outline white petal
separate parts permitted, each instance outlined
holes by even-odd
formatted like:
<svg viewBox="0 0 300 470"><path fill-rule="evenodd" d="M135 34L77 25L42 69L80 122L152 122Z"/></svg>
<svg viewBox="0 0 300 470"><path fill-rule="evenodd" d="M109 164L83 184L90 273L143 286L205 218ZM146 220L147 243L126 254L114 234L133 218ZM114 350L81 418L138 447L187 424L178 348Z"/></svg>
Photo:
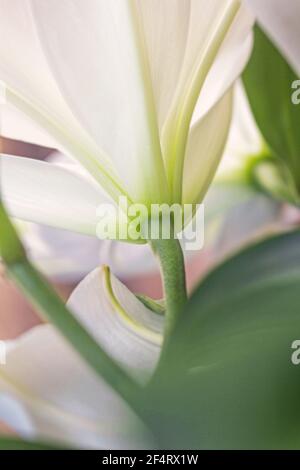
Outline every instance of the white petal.
<svg viewBox="0 0 300 470"><path fill-rule="evenodd" d="M70 284L77 283L92 270L101 264L109 262L107 258L100 256L104 245L118 243L108 240L100 240L94 237L89 236L47 226L30 223L22 223L22 239L29 257L33 264L44 274L53 281L57 282ZM128 247L122 243L124 254L127 253Z"/></svg>
<svg viewBox="0 0 300 470"><path fill-rule="evenodd" d="M13 106L8 103L1 105L1 136L11 139L36 144L45 147L55 148L58 144L56 140L52 138L48 133L44 131L33 121Z"/></svg>
<svg viewBox="0 0 300 470"><path fill-rule="evenodd" d="M125 368L138 379L141 373L146 374L154 368L159 356L162 339L163 318L147 309L118 279L111 275L108 268L102 267L90 273L73 293L68 302L68 306L83 319L86 326L106 351Z"/></svg>
<svg viewBox="0 0 300 470"><path fill-rule="evenodd" d="M37 268L41 271L48 277L57 282L61 282L70 284L79 282L92 270L98 266L104 264L111 266L113 272L119 277L125 279L135 276L152 273L157 271L157 264L152 252L148 244L143 245L129 244L113 240L100 240L94 237L88 236L43 225L39 225L30 223L22 223L22 240L26 247L28 255Z"/></svg>
<svg viewBox="0 0 300 470"><path fill-rule="evenodd" d="M49 63L57 82L72 110L105 153L111 156L118 173L131 197L137 202L165 201L167 192L164 176L164 169L160 149L159 138L149 73L138 28L135 8L131 0L115 0L111 2L104 0L89 0L88 5L80 0L54 0L50 3L43 0L31 1L41 43L47 55Z"/></svg>
<svg viewBox="0 0 300 470"><path fill-rule="evenodd" d="M12 431L27 437L30 438L33 434L33 426L28 414L22 404L9 395L1 393L0 396L0 423L2 422L6 424Z"/></svg>
<svg viewBox="0 0 300 470"><path fill-rule="evenodd" d="M128 407L104 382L97 378L54 329L51 325L37 327L12 344L7 354L7 364L0 369L0 388L17 396L26 406L34 422L37 435L74 444L81 447L134 448L149 445L148 436L141 424ZM147 309L118 281L114 277L110 277L110 284L107 284L108 271L97 269L88 276L78 287L72 295L68 304L78 315L85 326L111 355L137 378L142 381L153 371L159 354L161 323L152 312ZM122 310L126 308L126 316Z"/></svg>
<svg viewBox="0 0 300 470"><path fill-rule="evenodd" d="M35 36L27 0L1 0L0 4L1 8L1 79L6 81L10 85L19 90L26 90L27 97L34 100L37 98L44 102L48 100L47 105L51 105L52 100L52 106L58 107L57 112L61 109L66 112L68 112L56 86L51 77L47 65Z"/></svg>
<svg viewBox="0 0 300 470"><path fill-rule="evenodd" d="M5 98L7 102L32 119L58 143L58 147L63 149L73 157L78 159L114 197L120 194L119 183L107 175L108 171L113 176L112 167L107 158L99 150L95 143L80 126L66 104L52 76L37 38L28 0L0 0L0 80L6 84Z"/></svg>
<svg viewBox="0 0 300 470"><path fill-rule="evenodd" d="M234 87L234 96L233 115L229 134L223 157L219 166L217 174L217 178L228 175L233 172L244 168L246 158L252 155L257 155L263 151L263 139L255 121L243 86L239 80Z"/></svg>
<svg viewBox="0 0 300 470"><path fill-rule="evenodd" d="M1 73L1 79L14 88L26 94L27 98L34 100L39 100L44 104L47 99L47 106L55 107L57 113L62 112L69 113L66 108L57 88L51 77L46 63L34 34L33 25L31 18L27 0L1 0L0 4L1 10L1 42L0 49L1 63L0 67Z"/></svg>
<svg viewBox="0 0 300 470"><path fill-rule="evenodd" d="M254 18L249 9L242 5L225 39L209 72L200 95L193 118L193 121L197 120L210 109L231 86L240 75L248 62L252 50L253 42L252 27L254 22Z"/></svg>
<svg viewBox="0 0 300 470"><path fill-rule="evenodd" d="M181 190L181 176L185 149L191 120L200 94L199 106L195 116L195 120L204 115L223 95L240 73L247 60L251 44L249 37L253 20L252 15L240 6L240 2L235 0L228 0L224 1L214 0L209 2L196 0L192 0L189 32L186 47L186 53L171 111L165 126L163 138L163 146L167 163L169 181L171 181L173 196L178 198Z"/></svg>
<svg viewBox="0 0 300 470"><path fill-rule="evenodd" d="M149 245L147 244L141 245L127 244L125 247L124 243L107 240L105 244L101 244L100 254L101 264L106 264L110 266L112 271L119 277L126 279L145 274L152 274L158 271L157 261Z"/></svg>
<svg viewBox="0 0 300 470"><path fill-rule="evenodd" d="M140 447L145 437L138 421L128 407L108 385L96 377L76 353L66 343L52 326L48 325L34 328L12 344L11 349L7 356L7 365L0 367L0 389L12 395L22 403L30 417L34 428L34 437L40 439L51 440L57 443L61 442L82 448L127 448Z"/></svg>
<svg viewBox="0 0 300 470"><path fill-rule="evenodd" d="M18 225L31 260L43 273L54 280L62 282L78 282L92 270L103 263L109 265L118 277L126 277L156 270L156 261L151 250L148 245L130 245L112 240L100 240L96 238L44 225L18 221ZM60 153L56 152L47 157L47 162L57 165L76 174L85 180L92 181L88 173L83 171L82 167L73 160Z"/></svg>
<svg viewBox="0 0 300 470"><path fill-rule="evenodd" d="M282 0L244 0L249 6L257 17L261 25L266 31L281 50L282 52L287 58L298 74L300 74L300 57L299 53L300 33L299 23L300 11L300 4L298 0L289 0L287 3Z"/></svg>
<svg viewBox="0 0 300 470"><path fill-rule="evenodd" d="M183 203L199 203L201 202L212 180L223 153L227 138L231 119L232 105L232 91L230 90L204 117L195 124L191 131L189 138L185 163L183 189Z"/></svg>
<svg viewBox="0 0 300 470"><path fill-rule="evenodd" d="M145 40L148 53L152 79L153 89L155 97L160 130L166 119L178 83L178 79L183 64L190 19L190 14L191 4L190 0L136 0L136 5L141 17L142 26L145 34Z"/></svg>
<svg viewBox="0 0 300 470"><path fill-rule="evenodd" d="M96 209L102 203L107 201L100 188L81 177L56 165L27 158L8 156L0 156L1 186L2 196L10 213L14 217L95 236L97 220Z"/></svg>
<svg viewBox="0 0 300 470"><path fill-rule="evenodd" d="M205 200L206 215L208 223L214 224L214 236L211 237L210 243L213 244L212 249L215 262L221 261L220 260L247 245L254 242L259 239L270 235L282 231L284 225L281 220L282 211L282 205L273 199L259 192L247 185L242 183L219 183L213 184L209 191Z"/></svg>

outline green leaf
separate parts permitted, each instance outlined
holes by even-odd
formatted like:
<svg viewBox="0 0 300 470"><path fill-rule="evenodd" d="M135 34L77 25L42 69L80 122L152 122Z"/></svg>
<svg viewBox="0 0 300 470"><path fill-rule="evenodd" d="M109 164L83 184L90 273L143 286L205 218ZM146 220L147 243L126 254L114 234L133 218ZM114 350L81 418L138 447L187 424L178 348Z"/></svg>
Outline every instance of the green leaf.
<svg viewBox="0 0 300 470"><path fill-rule="evenodd" d="M255 32L255 40L253 52L251 58L243 76L244 83L253 113L262 134L274 155L287 166L293 178L299 195L300 189L300 106L292 103L292 94L296 91L292 87L293 82L299 78L285 59L260 28L256 25Z"/></svg>
<svg viewBox="0 0 300 470"><path fill-rule="evenodd" d="M155 433L159 434L162 447L237 449L300 448L300 367L291 362L293 340L300 339L300 233L296 232L270 239L245 250L219 267L204 280L191 299L179 323L166 353L164 363L154 378L148 392L152 402L149 411Z"/></svg>
<svg viewBox="0 0 300 470"><path fill-rule="evenodd" d="M8 264L22 260L25 256L25 251L21 243L13 226L10 221L6 212L0 200L0 256L4 262ZM1 154L0 156L0 166L1 164Z"/></svg>

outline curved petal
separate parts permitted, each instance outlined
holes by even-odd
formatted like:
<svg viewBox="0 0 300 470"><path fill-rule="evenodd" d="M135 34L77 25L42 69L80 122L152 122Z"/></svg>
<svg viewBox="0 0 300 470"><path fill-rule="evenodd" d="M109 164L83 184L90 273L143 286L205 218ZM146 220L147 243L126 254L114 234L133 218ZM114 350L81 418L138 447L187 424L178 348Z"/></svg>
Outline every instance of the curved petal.
<svg viewBox="0 0 300 470"><path fill-rule="evenodd" d="M205 81L198 100L193 118L193 122L202 117L224 94L232 85L242 72L249 60L253 44L253 39L252 28L254 21L254 17L248 8L242 4L219 50L215 60L209 72Z"/></svg>
<svg viewBox="0 0 300 470"><path fill-rule="evenodd" d="M147 371L152 371L159 356L162 339L163 318L145 307L116 277L112 276L107 267L102 267L90 273L73 293L68 302L68 306L83 319L86 327L106 351L110 355L139 380L141 373L146 374Z"/></svg>
<svg viewBox="0 0 300 470"><path fill-rule="evenodd" d="M82 128L66 104L52 76L37 38L28 0L0 0L0 80L6 84L5 97L6 102L20 111L34 121L58 143L56 147L62 149L71 156L79 160L88 170L114 197L123 192L116 177L109 159L101 152L93 140Z"/></svg>
<svg viewBox="0 0 300 470"><path fill-rule="evenodd" d="M211 223L213 230L206 239L210 245L214 259L214 263L218 262L241 249L248 244L267 236L278 233L287 228L287 224L283 221L282 204L242 182L229 183L223 182L216 182L209 190L205 199L206 217L209 225Z"/></svg>
<svg viewBox="0 0 300 470"><path fill-rule="evenodd" d="M158 131L147 60L144 54L142 37L138 27L135 9L132 0L115 0L111 2L104 0L89 0L88 6L80 0L54 0L50 3L43 0L31 0L32 7L40 40L54 75L73 112L102 149L112 158L118 173L131 197L137 202L165 201L167 192L164 176L164 168L161 155Z"/></svg>
<svg viewBox="0 0 300 470"><path fill-rule="evenodd" d="M12 397L6 394L0 393L0 423L5 423L12 432L18 433L29 438L33 436L33 426L28 414L20 402L19 402Z"/></svg>
<svg viewBox="0 0 300 470"><path fill-rule="evenodd" d="M52 280L56 282L71 284L80 282L90 271L94 269L100 264L108 262L107 258L101 256L103 245L118 243L110 240L100 240L94 237L88 236L70 231L55 228L48 226L21 222L20 232L28 255L33 264L45 275ZM128 245L123 247L124 253L127 253Z"/></svg>
<svg viewBox="0 0 300 470"><path fill-rule="evenodd" d="M82 447L107 448L134 448L149 445L149 436L125 403L104 382L100 381L54 329L49 325L36 327L11 345L7 354L7 365L0 368L0 388L14 395L24 403L33 420L37 437L51 438ZM154 314L147 309L118 281L105 269L96 269L77 288L72 295L68 304L77 314L86 327L109 353L124 367L140 380L145 380L145 375L149 376L155 366L160 350L156 337L161 329Z"/></svg>
<svg viewBox="0 0 300 470"><path fill-rule="evenodd" d="M247 60L251 43L249 36L253 21L252 15L236 0L228 0L221 2L217 0L213 0L208 3L204 1L192 0L189 30L186 46L186 52L177 88L168 118L164 128L163 143L168 170L169 179L172 183L173 196L177 197L181 190L181 180L183 165L183 160L191 121L200 93L200 105L201 112L196 113L195 120L204 115L223 95L240 73Z"/></svg>
<svg viewBox="0 0 300 470"><path fill-rule="evenodd" d="M83 448L128 448L141 447L141 442L145 442L145 434L139 422L124 402L103 382L96 378L90 370L80 358L64 341L51 325L35 327L11 345L11 349L7 356L7 366L0 366L0 389L16 398L25 408L31 419L34 428L33 437L61 442Z"/></svg>
<svg viewBox="0 0 300 470"><path fill-rule="evenodd" d="M150 273L156 273L158 270L157 261L149 245L150 244L140 245L129 245L125 246L123 243L107 240L107 243L101 245L100 254L101 264L108 264L116 275L124 279Z"/></svg>
<svg viewBox="0 0 300 470"><path fill-rule="evenodd" d="M53 164L20 157L7 156L3 155L0 159L1 193L11 215L18 218L91 235L96 235L97 217L96 211L100 204L108 201L101 190L95 185L72 172Z"/></svg>
<svg viewBox="0 0 300 470"><path fill-rule="evenodd" d="M139 246L126 244L112 240L100 240L96 238L68 230L59 229L54 227L21 221L17 222L29 256L33 263L47 276L57 281L70 283L79 281L92 270L101 264L109 264L117 276L126 277L156 270L156 263L152 251L148 245ZM77 162L60 153L56 152L47 157L47 162L77 175L82 179L93 184L93 182L89 176ZM101 193L101 201L105 201Z"/></svg>
<svg viewBox="0 0 300 470"><path fill-rule="evenodd" d="M124 279L149 273L156 272L157 268L156 261L148 244L143 245L129 244L113 240L99 240L96 238L72 232L36 224L22 223L22 239L26 247L28 255L37 268L50 278L57 282L61 282L70 284L79 282L92 270L102 264L108 264L117 276Z"/></svg>
<svg viewBox="0 0 300 470"><path fill-rule="evenodd" d="M145 33L145 40L148 54L157 109L161 128L165 121L173 99L178 100L183 93L184 88L189 86L189 82L203 58L203 54L207 52L207 46L216 34L216 26L222 27L222 18L232 6L237 11L240 3L235 0L227 0L223 1L215 0L208 2L204 0L135 0L141 19L142 27ZM246 62L250 51L251 35L249 35L255 17L243 5L239 10L221 46L205 84L204 89L208 86L207 82L213 82L214 92L209 106L202 110L202 114L206 114L208 108L221 97L240 73Z"/></svg>
<svg viewBox="0 0 300 470"><path fill-rule="evenodd" d="M0 67L1 73L1 79L17 90L24 93L29 100L39 100L46 108L50 107L55 109L57 114L61 114L64 118L70 115L55 84L52 79L46 63L35 36L27 0L1 0L0 4L1 8L1 40L0 51L1 63Z"/></svg>
<svg viewBox="0 0 300 470"><path fill-rule="evenodd" d="M167 115L178 84L178 80L184 59L185 52L190 20L191 0L135 0L137 9L140 15L141 24L144 31L147 50L158 117L159 127L161 131Z"/></svg>
<svg viewBox="0 0 300 470"><path fill-rule="evenodd" d="M234 88L233 114L227 143L224 152L224 154L217 172L217 178L222 178L244 168L246 158L252 155L257 155L263 151L264 147L263 139L255 121L252 112L243 86L241 81L238 81Z"/></svg>
<svg viewBox="0 0 300 470"><path fill-rule="evenodd" d="M201 202L213 178L223 153L229 130L232 112L232 90L230 90L206 115L193 126L189 138L184 170L183 193L183 203L197 204Z"/></svg>
<svg viewBox="0 0 300 470"><path fill-rule="evenodd" d="M281 0L244 0L249 6L257 17L262 26L274 41L293 66L298 74L300 74L300 57L299 53L300 33L299 23L300 11L300 4L298 0L289 0L288 4Z"/></svg>
<svg viewBox="0 0 300 470"><path fill-rule="evenodd" d="M58 144L56 140L52 138L47 132L42 130L35 122L21 112L11 104L7 103L1 105L1 136L11 139L39 145L45 147L56 148Z"/></svg>

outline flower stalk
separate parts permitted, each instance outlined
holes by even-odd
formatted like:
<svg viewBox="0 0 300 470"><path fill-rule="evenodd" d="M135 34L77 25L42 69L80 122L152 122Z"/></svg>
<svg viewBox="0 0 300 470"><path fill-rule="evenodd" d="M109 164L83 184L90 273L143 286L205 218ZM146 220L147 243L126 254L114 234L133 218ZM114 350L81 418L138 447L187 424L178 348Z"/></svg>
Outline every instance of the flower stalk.
<svg viewBox="0 0 300 470"><path fill-rule="evenodd" d="M165 348L168 340L171 336L182 313L185 304L187 300L187 295L185 269L184 258L181 246L177 239L172 237L169 239L164 239L152 240L150 243L155 254L158 256L160 264L165 299L166 319L164 333L164 338L163 351Z"/></svg>

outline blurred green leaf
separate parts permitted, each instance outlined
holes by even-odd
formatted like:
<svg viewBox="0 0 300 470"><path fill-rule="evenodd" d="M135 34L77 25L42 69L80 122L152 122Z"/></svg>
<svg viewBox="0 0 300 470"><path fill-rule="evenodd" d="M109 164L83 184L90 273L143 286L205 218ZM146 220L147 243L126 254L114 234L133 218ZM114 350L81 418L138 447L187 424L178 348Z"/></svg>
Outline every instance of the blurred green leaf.
<svg viewBox="0 0 300 470"><path fill-rule="evenodd" d="M70 449L60 444L48 443L49 442L36 441L20 439L16 437L4 436L0 435L0 450L61 450L63 449L66 450Z"/></svg>
<svg viewBox="0 0 300 470"><path fill-rule="evenodd" d="M149 389L148 409L153 428L159 436L162 447L237 449L300 448L300 366L293 365L291 361L293 341L300 338L300 233L296 232L270 239L249 248L220 266L207 277L198 288L191 299L170 343L164 363L154 378Z"/></svg>
<svg viewBox="0 0 300 470"><path fill-rule="evenodd" d="M282 161L288 168L292 176L299 195L300 191L300 106L292 103L292 94L296 91L291 87L298 78L296 74L285 59L260 28L256 25L255 32L255 40L253 52L251 58L243 76L243 80L251 107L255 118L262 134L274 155Z"/></svg>
<svg viewBox="0 0 300 470"><path fill-rule="evenodd" d="M4 262L8 264L16 262L25 258L25 251L18 237L13 225L12 225L4 208L0 200L0 256ZM0 156L0 166L1 164L1 154Z"/></svg>

